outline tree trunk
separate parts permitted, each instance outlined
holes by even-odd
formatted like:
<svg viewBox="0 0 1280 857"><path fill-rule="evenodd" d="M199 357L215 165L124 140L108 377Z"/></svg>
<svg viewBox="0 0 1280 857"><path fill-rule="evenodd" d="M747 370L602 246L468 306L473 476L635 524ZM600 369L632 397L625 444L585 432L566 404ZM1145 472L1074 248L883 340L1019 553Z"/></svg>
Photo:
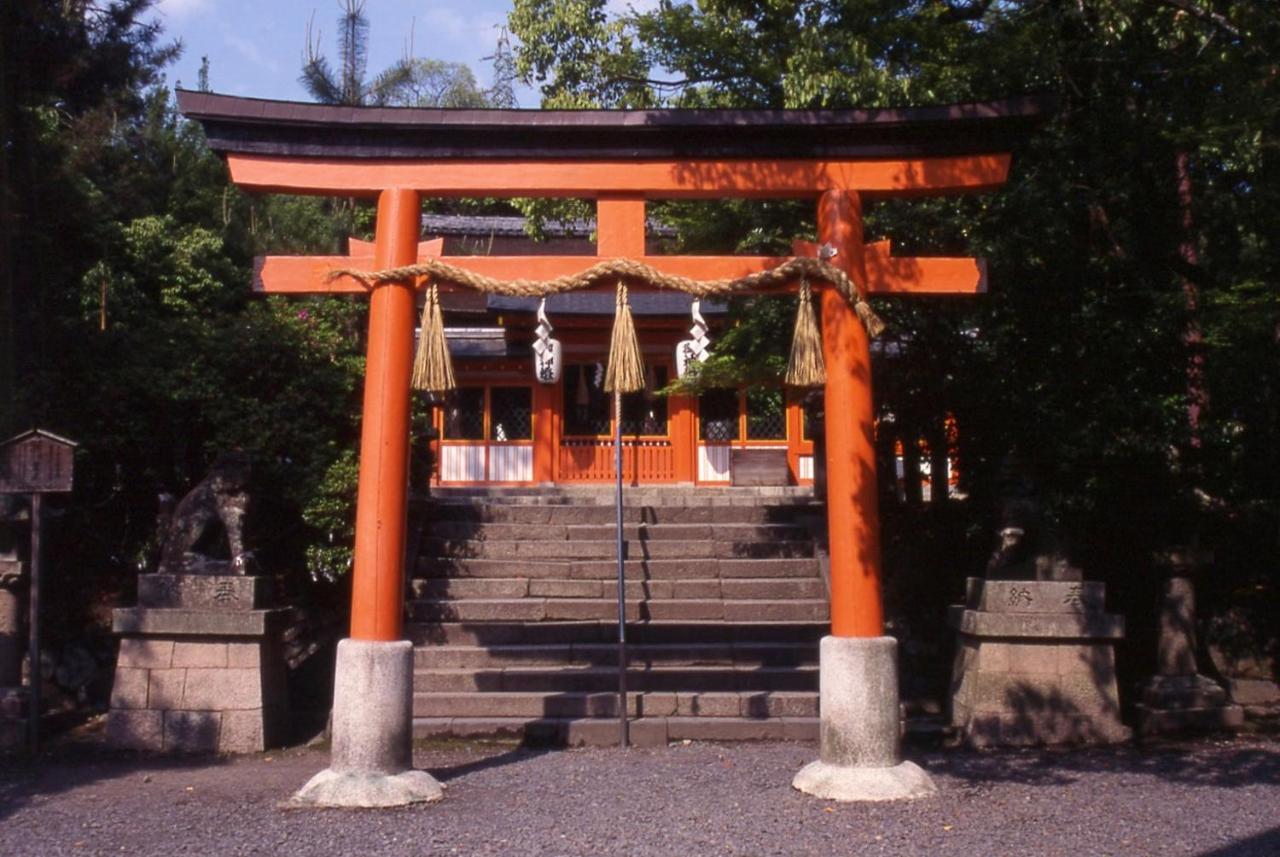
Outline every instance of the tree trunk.
<svg viewBox="0 0 1280 857"><path fill-rule="evenodd" d="M1208 395L1204 378L1204 341L1199 319L1199 284L1195 281L1199 274L1199 237L1194 228L1192 187L1188 152L1180 149L1175 156L1178 200L1182 238L1178 249L1183 266L1181 282L1187 318L1183 338L1189 355L1186 371L1187 389L1187 416L1191 447L1198 450L1201 445L1201 421L1208 404Z"/></svg>

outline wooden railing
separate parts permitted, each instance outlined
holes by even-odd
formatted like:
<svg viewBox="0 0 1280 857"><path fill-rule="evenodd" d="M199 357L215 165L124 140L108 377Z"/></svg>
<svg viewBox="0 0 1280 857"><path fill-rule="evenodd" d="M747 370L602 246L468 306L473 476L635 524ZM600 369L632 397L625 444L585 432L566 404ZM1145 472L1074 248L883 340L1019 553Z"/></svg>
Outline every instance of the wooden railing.
<svg viewBox="0 0 1280 857"><path fill-rule="evenodd" d="M613 441L605 439L566 439L561 441L556 481L577 482L603 482L615 479L614 461L615 457ZM623 479L631 483L658 483L675 481L674 452L671 443L666 440L640 440L623 440Z"/></svg>

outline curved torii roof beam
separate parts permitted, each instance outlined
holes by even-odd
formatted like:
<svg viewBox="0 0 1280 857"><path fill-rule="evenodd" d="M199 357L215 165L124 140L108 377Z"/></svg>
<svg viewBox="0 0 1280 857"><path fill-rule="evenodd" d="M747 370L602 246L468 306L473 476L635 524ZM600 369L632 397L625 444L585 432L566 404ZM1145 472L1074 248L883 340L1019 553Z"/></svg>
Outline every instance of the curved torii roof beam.
<svg viewBox="0 0 1280 857"><path fill-rule="evenodd" d="M619 111L463 110L337 107L179 91L180 110L203 125L211 147L226 157L234 182L248 189L279 192L371 196L389 187L412 188L430 196L532 196L597 198L600 245L597 256L466 257L456 263L493 277L551 278L587 268L601 257L628 255L669 273L698 278L738 277L776 266L782 258L734 256L645 256L643 203L650 198L813 198L827 190L852 190L864 197L939 194L988 190L1006 181L1013 146L1047 115L1053 103L1045 97L1021 97L996 102L886 110L675 110ZM884 241L867 247L868 292L974 293L986 287L981 261L961 258L895 258ZM336 268L360 268L364 258L355 250L352 257L265 257L257 263L255 289L278 293L357 292L364 288L349 278L329 281L326 273Z"/></svg>
<svg viewBox="0 0 1280 857"><path fill-rule="evenodd" d="M226 157L235 183L251 189L299 193L372 195L388 187L412 188L432 196L552 196L593 198L614 193L644 198L809 197L831 189L856 190L864 196L949 193L992 189L1006 180L1011 149L1052 109L1051 99L1030 96L985 103L882 110L663 110L634 111L572 110L456 110L401 108L356 108L262 100L179 90L179 109L204 126L210 147Z"/></svg>

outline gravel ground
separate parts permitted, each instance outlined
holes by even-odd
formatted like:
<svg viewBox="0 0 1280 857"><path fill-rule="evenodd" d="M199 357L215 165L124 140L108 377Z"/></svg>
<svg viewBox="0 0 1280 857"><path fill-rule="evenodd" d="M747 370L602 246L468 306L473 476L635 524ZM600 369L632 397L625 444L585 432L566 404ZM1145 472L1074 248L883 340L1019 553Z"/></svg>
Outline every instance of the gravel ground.
<svg viewBox="0 0 1280 857"><path fill-rule="evenodd" d="M789 788L790 776L817 753L812 745L780 743L721 745L697 743L625 752L603 749L537 751L476 743L420 747L415 761L447 784L446 799L437 805L383 811L283 810L278 804L328 761L325 750L304 748L233 759L174 759L106 752L93 742L65 743L34 761L0 760L0 855L178 854L365 855L453 854L662 855L868 854L1045 855L1280 855L1280 743L1260 738L1139 749L1129 748L1067 752L909 752L935 776L941 796L908 803L845 805L806 797Z"/></svg>

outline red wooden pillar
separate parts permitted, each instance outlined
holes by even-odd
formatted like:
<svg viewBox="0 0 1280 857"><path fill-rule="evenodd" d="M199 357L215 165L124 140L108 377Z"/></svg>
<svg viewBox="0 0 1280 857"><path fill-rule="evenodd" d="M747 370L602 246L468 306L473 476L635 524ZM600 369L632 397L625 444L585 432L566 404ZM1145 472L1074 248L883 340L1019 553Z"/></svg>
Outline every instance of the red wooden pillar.
<svg viewBox="0 0 1280 857"><path fill-rule="evenodd" d="M406 524L410 422L410 385L415 314L414 283L410 280L376 285L371 294L355 534L351 634L355 640L392 641L400 639L403 631L403 572ZM382 191L378 200L374 268L382 269L416 263L420 215L419 195L415 190L393 189Z"/></svg>
<svg viewBox="0 0 1280 857"><path fill-rule="evenodd" d="M884 633L880 577L880 544L869 339L865 329L845 299L829 286L821 292L822 332L827 379L825 387L825 429L829 533L832 636L843 637L879 637ZM861 202L856 192L835 190L822 194L817 213L819 242L837 251L832 261L862 287L866 281Z"/></svg>
<svg viewBox="0 0 1280 857"><path fill-rule="evenodd" d="M559 385L549 385L538 382L533 389L533 482L541 484L548 484L554 482L554 463L559 451L555 419L557 389Z"/></svg>
<svg viewBox="0 0 1280 857"><path fill-rule="evenodd" d="M670 435L673 457L673 479L679 483L693 483L696 478L696 430L694 408L695 399L691 396L673 395L668 398Z"/></svg>

